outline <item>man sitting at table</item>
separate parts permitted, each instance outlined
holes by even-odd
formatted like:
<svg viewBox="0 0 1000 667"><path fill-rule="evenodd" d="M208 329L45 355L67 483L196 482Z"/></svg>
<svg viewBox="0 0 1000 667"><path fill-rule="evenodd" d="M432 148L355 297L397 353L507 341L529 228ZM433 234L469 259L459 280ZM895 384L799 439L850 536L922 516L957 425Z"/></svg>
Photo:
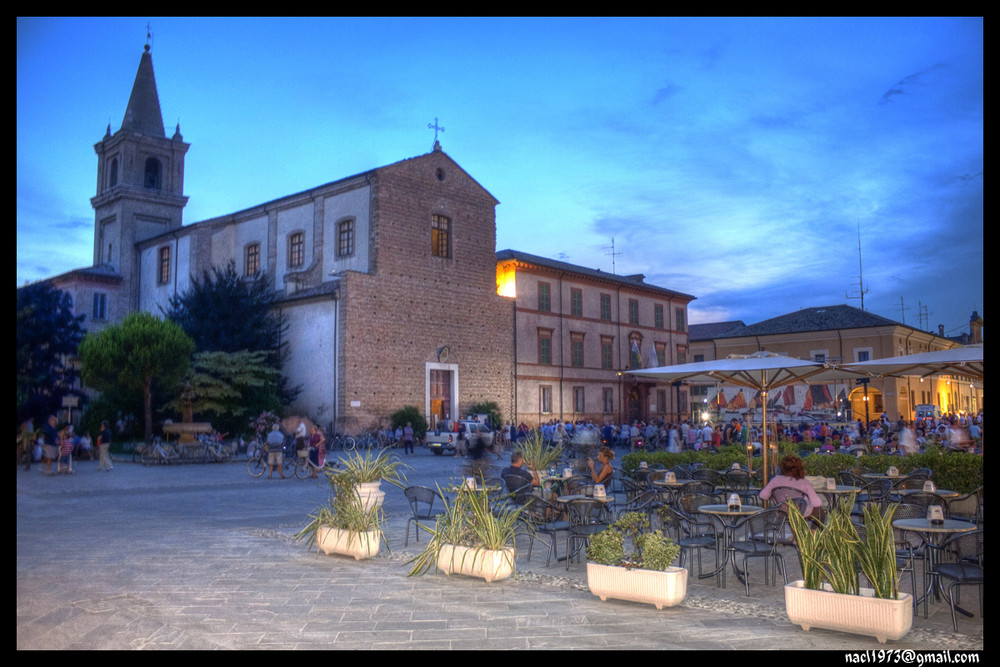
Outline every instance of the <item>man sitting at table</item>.
<svg viewBox="0 0 1000 667"><path fill-rule="evenodd" d="M537 472L525 467L522 453L518 451L514 451L511 455L511 465L502 470L501 475L507 485L508 491L513 492L529 484L536 486L540 486L540 479Z"/></svg>

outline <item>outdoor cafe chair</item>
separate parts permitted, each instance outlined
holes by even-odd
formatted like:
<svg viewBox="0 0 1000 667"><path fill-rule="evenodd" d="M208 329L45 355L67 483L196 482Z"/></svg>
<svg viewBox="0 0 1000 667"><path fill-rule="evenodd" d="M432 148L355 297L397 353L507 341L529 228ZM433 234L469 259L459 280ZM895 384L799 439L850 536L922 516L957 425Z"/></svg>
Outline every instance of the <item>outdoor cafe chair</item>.
<svg viewBox="0 0 1000 667"><path fill-rule="evenodd" d="M742 530L743 536L730 544L728 548L733 554L733 566L745 586L746 595L750 596L750 576L748 567L750 558L764 558L764 584L768 584L771 563L775 568L774 583L779 569L786 584L787 580L783 557L778 548L783 544L787 514L779 508L772 508L746 517L737 527L737 531ZM737 556L742 556L743 567L741 571L736 565Z"/></svg>
<svg viewBox="0 0 1000 667"><path fill-rule="evenodd" d="M984 536L982 528L973 531L955 534L944 541L939 547L941 556L929 573L932 578L938 580L944 579L949 581L947 592L948 599L951 609L954 630L958 633L957 604L957 587L977 585L980 605L980 616L983 615ZM927 601L925 596L925 616Z"/></svg>
<svg viewBox="0 0 1000 667"><path fill-rule="evenodd" d="M563 510L554 504L536 496L531 496L525 503L524 508L520 516L527 529L526 533L529 539L529 545L527 556L530 561L532 548L536 537L541 535L549 538L546 566L550 564L553 554L558 558L558 534L563 533L569 534L570 522L562 518Z"/></svg>
<svg viewBox="0 0 1000 667"><path fill-rule="evenodd" d="M566 561L568 570L570 560L587 547L591 536L606 529L611 521L610 511L604 501L589 498L571 500L567 504L570 527L568 539Z"/></svg>
<svg viewBox="0 0 1000 667"><path fill-rule="evenodd" d="M752 476L748 471L741 469L738 470L734 469L727 472L725 476L726 494L735 493L741 498L742 502L747 502L758 494L758 490L751 490Z"/></svg>
<svg viewBox="0 0 1000 667"><path fill-rule="evenodd" d="M947 501L934 493L918 491L920 492L910 493L902 496L900 503L919 506L923 509L925 517L929 507L936 505L942 507L943 518L951 518L949 514Z"/></svg>
<svg viewBox="0 0 1000 667"><path fill-rule="evenodd" d="M656 505L659 504L659 491L655 489L646 489L633 499L615 507L614 512L616 520L624 514L630 512L638 512L644 514L649 518L653 516Z"/></svg>
<svg viewBox="0 0 1000 667"><path fill-rule="evenodd" d="M706 480L698 480L685 483L677 490L677 497L678 499L685 495L696 494L707 496L711 498L711 502L706 502L701 504L710 504L718 502L718 498L715 486L710 482Z"/></svg>
<svg viewBox="0 0 1000 667"><path fill-rule="evenodd" d="M437 518L444 510L444 500L437 491L423 486L411 486L404 489L404 494L410 505L412 516L408 519L404 547L408 544L409 533L411 524L413 523L418 543L421 521L430 524L434 524ZM436 509L434 503L440 499L441 509Z"/></svg>
<svg viewBox="0 0 1000 667"><path fill-rule="evenodd" d="M701 468L693 472L692 477L693 480L701 480L710 482L714 488L721 488L725 486L724 480L720 474L717 471L705 468Z"/></svg>
<svg viewBox="0 0 1000 667"><path fill-rule="evenodd" d="M681 549L679 566L684 567L685 560L694 551L697 558L697 576L702 579L705 575L703 568L703 551L710 548L715 554L714 572L717 578L717 585L721 584L721 572L719 564L718 538L714 523L707 524L697 521L702 515L693 517L676 508L664 505L658 505L655 509L662 529L666 532Z"/></svg>
<svg viewBox="0 0 1000 667"><path fill-rule="evenodd" d="M947 501L948 508L947 512L950 517L954 519L969 521L977 524L977 526L982 527L983 521L982 511L983 495L983 487L980 487L972 492Z"/></svg>

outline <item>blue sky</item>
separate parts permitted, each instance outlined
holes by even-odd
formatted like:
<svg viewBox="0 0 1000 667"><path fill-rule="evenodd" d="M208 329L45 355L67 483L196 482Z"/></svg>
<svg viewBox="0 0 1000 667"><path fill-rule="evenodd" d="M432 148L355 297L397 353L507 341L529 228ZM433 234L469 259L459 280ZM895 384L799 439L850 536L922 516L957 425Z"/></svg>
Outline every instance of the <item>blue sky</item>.
<svg viewBox="0 0 1000 667"><path fill-rule="evenodd" d="M979 18L811 18L287 19L135 18L17 19L17 284L92 264L95 143L121 123L150 22L153 61L167 136L178 123L187 143L185 223L208 219L429 151L434 139L428 124L440 118L442 148L497 198L497 245L623 274L643 273L649 282L699 297L689 306L692 323L737 319L751 323L806 307L848 303L858 307L862 269L867 311L951 335L965 331L973 309L983 314L983 21Z"/></svg>

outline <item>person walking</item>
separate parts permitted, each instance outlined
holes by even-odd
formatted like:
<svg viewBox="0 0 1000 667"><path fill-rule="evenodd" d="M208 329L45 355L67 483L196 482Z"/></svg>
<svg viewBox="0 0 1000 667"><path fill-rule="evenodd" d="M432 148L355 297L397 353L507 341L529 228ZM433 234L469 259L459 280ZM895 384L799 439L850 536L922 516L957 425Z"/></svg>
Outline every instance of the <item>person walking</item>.
<svg viewBox="0 0 1000 667"><path fill-rule="evenodd" d="M404 454L414 454L414 430L411 422L407 422L402 431L402 440L404 447Z"/></svg>
<svg viewBox="0 0 1000 667"><path fill-rule="evenodd" d="M99 462L98 471L111 471L113 466L110 454L110 449L112 438L111 431L107 421L102 421L97 441Z"/></svg>
<svg viewBox="0 0 1000 667"><path fill-rule="evenodd" d="M60 455L57 464L57 475L61 472L65 474L73 474L72 463L72 457L75 444L73 436L73 425L66 425L59 434L60 450ZM65 470L62 469L65 465Z"/></svg>
<svg viewBox="0 0 1000 667"><path fill-rule="evenodd" d="M315 424L312 428L312 433L310 437L310 443L309 457L312 464L312 478L318 478L318 470L322 468L325 464L325 437L322 431Z"/></svg>
<svg viewBox="0 0 1000 667"><path fill-rule="evenodd" d="M43 427L43 459L46 466L45 475L52 475L52 462L56 462L58 472L58 461L60 453L60 443L59 432L56 427L57 420L55 415L50 415L46 423Z"/></svg>

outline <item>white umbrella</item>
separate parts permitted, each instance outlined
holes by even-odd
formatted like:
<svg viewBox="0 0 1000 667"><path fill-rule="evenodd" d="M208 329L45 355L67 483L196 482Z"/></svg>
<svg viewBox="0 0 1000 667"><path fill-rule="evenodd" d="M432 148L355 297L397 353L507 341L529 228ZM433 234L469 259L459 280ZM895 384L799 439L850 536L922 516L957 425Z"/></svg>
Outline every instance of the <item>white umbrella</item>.
<svg viewBox="0 0 1000 667"><path fill-rule="evenodd" d="M983 348L981 343L957 348L845 364L846 368L868 373L875 376L916 376L925 377L936 374L964 375L983 381Z"/></svg>
<svg viewBox="0 0 1000 667"><path fill-rule="evenodd" d="M765 351L748 355L732 355L723 359L660 367L628 372L633 376L650 378L666 382L688 381L693 382L716 382L734 384L760 391L763 408L763 443L764 481L766 485L769 472L768 447L767 401L770 390L790 384L807 381L829 381L862 376L863 372L848 370L823 362L796 359Z"/></svg>

